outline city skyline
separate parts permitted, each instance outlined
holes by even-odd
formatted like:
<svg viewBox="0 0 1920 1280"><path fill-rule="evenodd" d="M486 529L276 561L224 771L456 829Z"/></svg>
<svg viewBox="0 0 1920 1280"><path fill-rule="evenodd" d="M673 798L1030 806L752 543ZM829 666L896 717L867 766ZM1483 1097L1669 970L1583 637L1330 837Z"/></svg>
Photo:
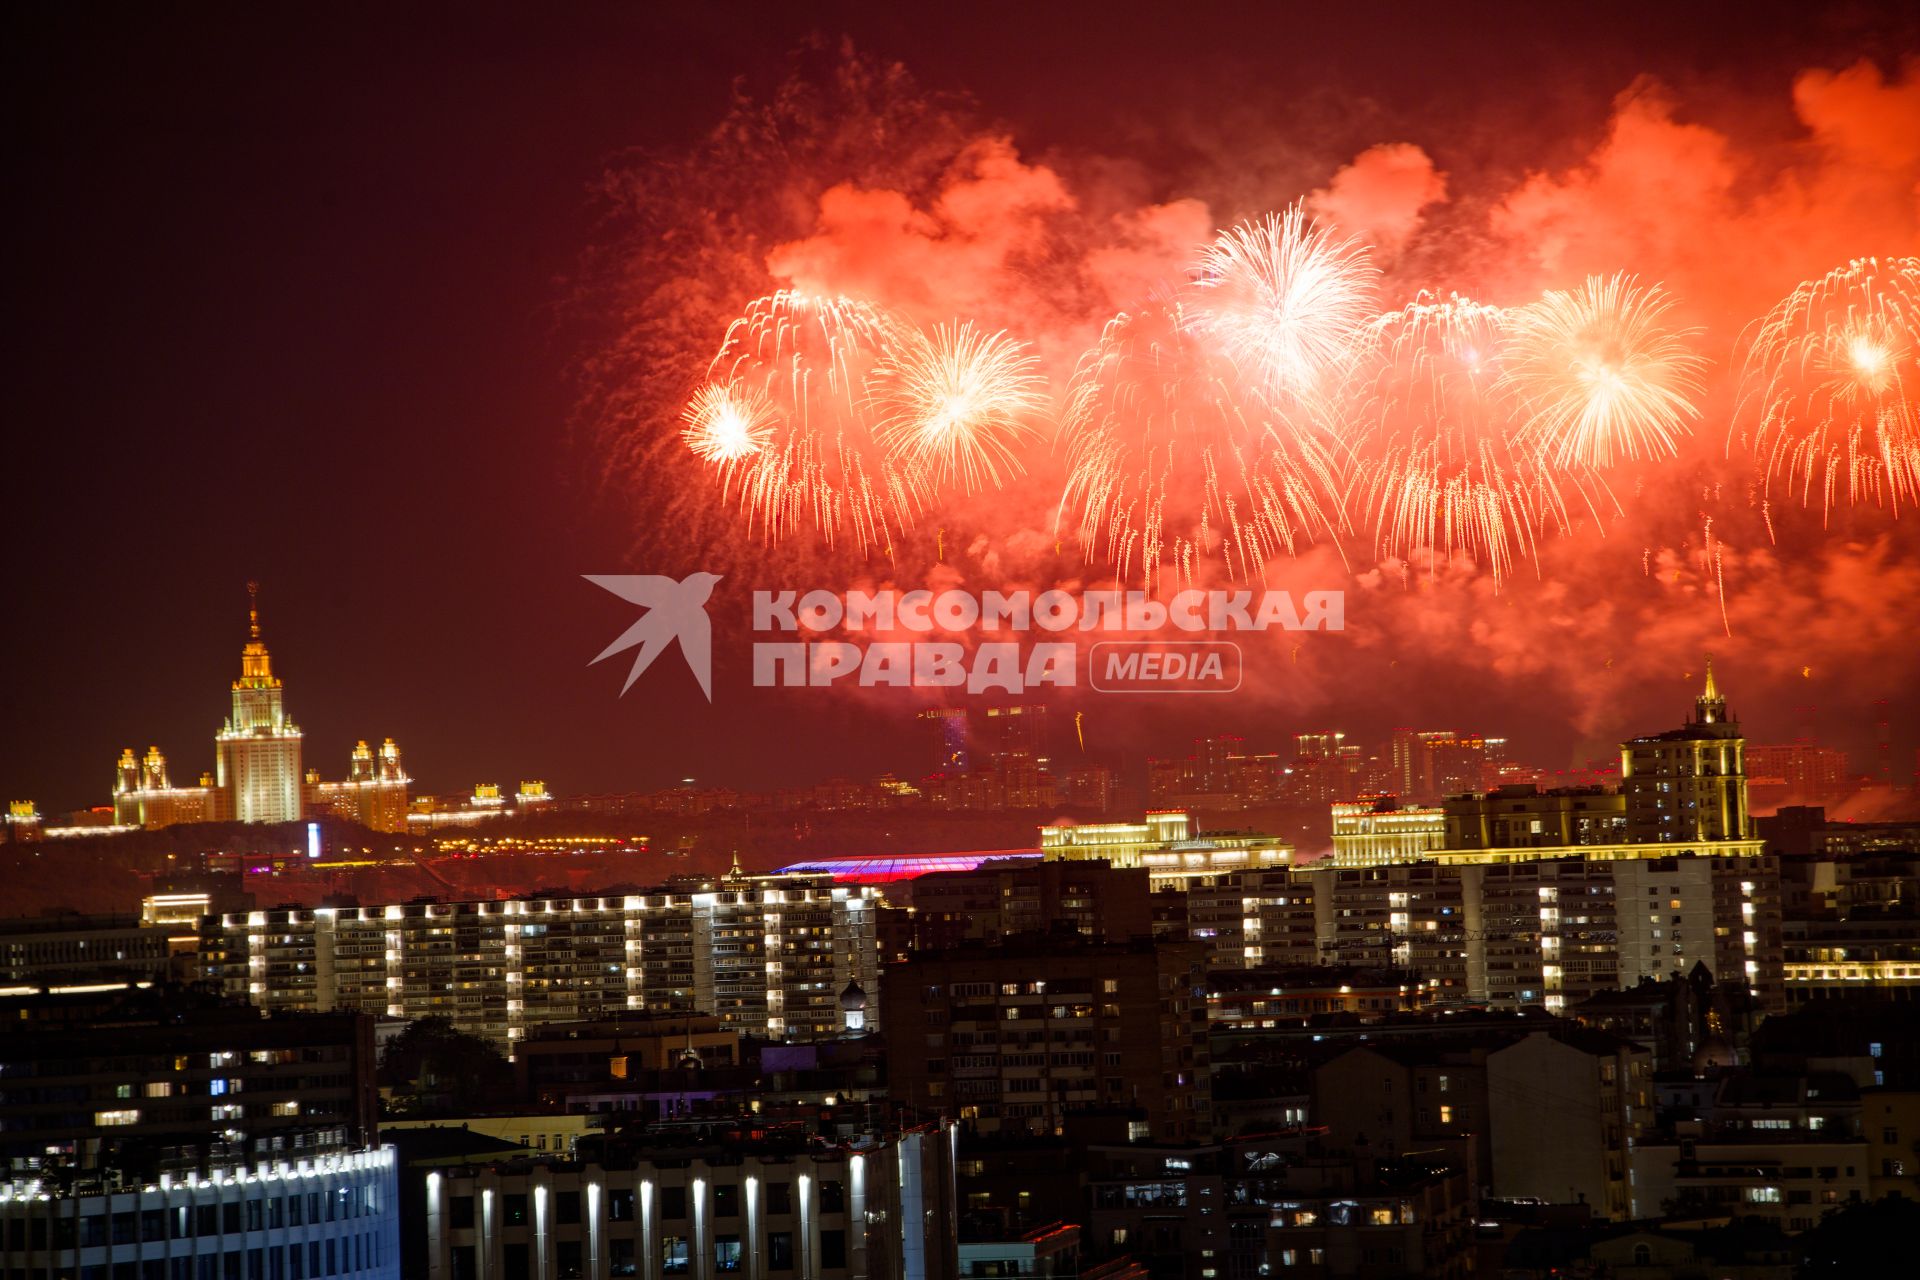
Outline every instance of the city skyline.
<svg viewBox="0 0 1920 1280"><path fill-rule="evenodd" d="M1544 781L1560 776L1564 785L1582 785L1614 766L1611 751L1556 767L1515 753L1508 737L1480 724L1466 730L1396 725L1374 736L1348 732L1335 721L1304 721L1296 728L1225 725L1223 716L1191 738L1163 737L1125 750L1087 750L1083 711L1063 715L1049 736L1046 721L1024 731L1017 748L1049 767L1054 778L1063 780L1076 769L1097 768L1111 772L1113 784L1142 785L1148 801L1180 788L1157 782L1155 768L1180 762L1179 752L1190 744L1196 752L1244 748L1277 767L1317 758L1309 741L1351 740L1348 750L1358 752L1348 790L1363 794L1391 794L1409 802L1486 787L1494 775L1474 764L1475 772L1454 777L1427 763L1425 781L1416 785L1413 761L1401 750L1404 738L1424 753L1427 739L1459 740L1490 767L1504 762ZM262 640L257 583L247 584L249 641L243 654L241 679L233 682L236 709L217 738L215 770L192 770L193 756L167 753L172 734L145 734L146 749L127 745L120 750L112 796L134 807L115 820L137 824L143 788L152 788L168 822L221 820L236 815L234 800L219 800L229 786L225 755L238 718L257 717L242 699L266 697L273 703L260 714L283 725L293 744L291 762L282 769L286 788L305 788L307 810L337 806L338 800L319 800L320 789L351 790L351 783L384 778L405 786L415 781L402 768L393 737L374 749L363 734L354 741L348 784L321 783L312 764L300 764L300 731L279 707L281 685ZM719 773L702 779L685 775L649 780L626 779L612 785L574 787L574 794L640 793L686 785L741 792L771 792L842 780L897 777L907 782L978 771L999 755L998 741L995 717L1022 706L977 702L945 707L914 707L910 702L876 716L887 728L890 754L864 773L830 765L757 780ZM1802 707L1792 736L1752 737L1771 767L1759 780L1787 784L1780 800L1840 799L1880 783L1883 766L1894 788L1911 787L1892 748L1882 751L1876 725L1864 766L1850 753L1811 735L1810 708ZM525 781L542 773L538 767L506 772L484 766L470 775L412 789L426 795L459 796L469 788ZM38 803L42 813L79 811L93 806L84 793L71 805L21 793L15 786L13 799ZM240 821L290 821L303 815L280 803L272 816L238 816ZM1703 675L1687 678L1712 680L1712 654L1702 654ZM396 830L397 810L374 825ZM1045 712L1047 703L1032 703L1031 712ZM928 731L935 735L931 760L928 749ZM1506 754L1488 756L1483 744ZM1326 756L1331 749L1322 741L1319 753ZM978 760L968 760L969 741ZM1323 800L1317 791L1302 799Z"/></svg>
<svg viewBox="0 0 1920 1280"><path fill-rule="evenodd" d="M225 677L218 648L238 582L267 581L284 668L328 698L301 710L314 741L351 743L380 721L437 789L524 774L595 792L727 774L756 785L792 775L786 744L817 731L843 744L851 773L876 773L908 746L912 709L754 691L735 647L716 652L713 734L666 732L708 709L685 671L657 668L623 700L588 660L630 620L579 573L721 571L703 547L661 540L671 494L625 475L584 425L575 370L599 341L602 317L568 307L608 252L592 188L619 180L626 147L687 165L726 111L734 75L756 102L833 70L834 40L795 60L816 20L788 13L740 29L712 15L602 12L549 36L519 77L483 71L519 34L511 20L474 17L450 42L424 17L397 22L390 46L364 51L349 22L254 14L208 41L138 19L101 31L15 14L34 60L12 83L36 103L21 150L33 203L21 305L44 318L14 386L16 418L48 424L16 443L5 564L28 625L7 629L1 778L11 792L58 804L96 770L101 747L198 734L195 691ZM1815 706L1818 738L1862 758L1874 749L1873 703L1888 699L1897 772L1912 758L1917 689L1899 625L1913 616L1913 520L1846 509L1822 520L1775 510L1770 540L1735 475L1714 463L1732 406L1715 401L1694 433L1701 470L1624 478L1617 496L1631 508L1643 481L1660 487L1658 527L1620 529L1607 545L1556 541L1490 591L1483 574L1446 585L1312 560L1313 586L1347 585L1349 633L1260 652L1258 698L1231 718L1175 701L1083 706L1101 741L1142 756L1166 738L1339 727L1371 740L1406 722L1465 728L1519 688L1556 692L1496 729L1542 764L1582 762L1686 692L1707 649L1741 678L1748 719L1782 742ZM1603 181L1609 139L1633 103L1656 105L1744 166L1772 139L1804 139L1789 110L1796 78L1872 66L1889 103L1897 101L1912 19L1864 10L1845 20L1788 9L1735 25L1655 9L1593 23L1576 41L1518 9L1501 16L1537 50L1526 58L1431 15L1417 44L1484 73L1467 78L1326 20L1296 17L1316 52L1289 98L1231 49L1211 72L1154 76L1159 42L1127 32L1100 73L1059 56L1084 91L1056 99L970 45L855 6L845 15L856 58L901 58L926 97L970 94L1036 173L1050 163L1065 183L1104 163L1113 121L1087 106L1115 83L1143 89L1123 126L1138 165L1078 201L1205 199L1221 224L1319 191L1369 146L1406 140L1446 170L1452 204L1433 215L1437 241L1402 264L1407 285L1459 284L1453 226L1531 175L1563 205ZM1325 135L1254 129L1258 163L1233 178L1203 160L1223 144L1195 122L1358 93L1368 112ZM1032 49L1071 49L1082 32L1060 15L1028 15L1006 28ZM134 101L181 145L157 150L120 124ZM192 564L179 573L130 572L129 541ZM1710 317L1714 359L1765 300ZM117 195L129 181L170 191L147 217ZM1893 222L1849 252L1901 251L1910 229ZM237 52L297 30L283 66ZM764 585L784 585L792 548L769 550ZM366 81L341 83L330 66L366 52ZM94 39L169 56L102 60ZM29 555L52 531L62 551L57 565ZM1708 582L1717 571L1730 595L1726 623ZM110 297L104 327L77 300ZM115 287L131 279L162 282L132 298ZM700 56L660 60L676 40Z"/></svg>
<svg viewBox="0 0 1920 1280"><path fill-rule="evenodd" d="M10 186L0 543L0 1275L103 1280L1340 1280L1894 1275L1920 1231L1920 11L1881 0L1452 4L709 2L178 6L105 2L0 11Z"/></svg>

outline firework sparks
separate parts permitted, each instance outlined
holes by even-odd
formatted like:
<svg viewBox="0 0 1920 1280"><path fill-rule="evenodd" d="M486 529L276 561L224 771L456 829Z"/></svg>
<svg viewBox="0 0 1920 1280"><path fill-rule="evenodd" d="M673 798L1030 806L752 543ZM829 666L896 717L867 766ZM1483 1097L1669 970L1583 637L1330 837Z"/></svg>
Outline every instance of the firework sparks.
<svg viewBox="0 0 1920 1280"><path fill-rule="evenodd" d="M1335 533L1337 498L1332 454L1314 432L1302 431L1241 379L1234 366L1202 344L1177 303L1166 303L1110 321L1097 345L1083 357L1070 388L1062 426L1068 472L1061 506L1062 518L1076 518L1082 554L1108 562L1119 580L1136 580L1151 592L1168 566L1182 583L1192 583L1200 559L1217 559L1231 576L1256 580L1270 559L1289 553L1318 532Z"/></svg>
<svg viewBox="0 0 1920 1280"><path fill-rule="evenodd" d="M1358 364L1360 386L1350 397L1360 405L1354 419L1371 435L1361 445L1355 488L1381 553L1403 559L1426 552L1430 566L1464 552L1499 578L1511 571L1516 558L1533 555L1539 534L1548 529L1566 530L1569 522L1563 486L1575 492L1591 510L1604 491L1586 469L1549 467L1535 450L1515 445L1505 404L1495 393L1509 321L1503 309L1456 296L1441 301L1424 295L1400 310L1378 317L1372 325L1374 359Z"/></svg>
<svg viewBox="0 0 1920 1280"><path fill-rule="evenodd" d="M729 473L734 465L763 451L773 434L774 408L767 395L756 389L709 383L694 395L683 415L683 439L701 460L718 464Z"/></svg>
<svg viewBox="0 0 1920 1280"><path fill-rule="evenodd" d="M1037 435L1031 423L1045 412L1046 401L1036 359L1019 343L1001 333L981 334L968 324L938 327L930 334L915 334L898 344L873 373L871 401L877 422L877 438L897 464L937 489L956 484L969 493L983 487L999 487L1003 475L1022 472L1018 449Z"/></svg>
<svg viewBox="0 0 1920 1280"><path fill-rule="evenodd" d="M751 526L772 542L811 528L828 544L848 535L863 552L892 546L894 532L911 524L928 500L915 478L892 463L875 440L863 406L865 380L909 332L881 310L853 299L781 292L756 300L728 330L707 371L708 382L685 409L683 435L688 446L717 472L724 492L738 499Z"/></svg>
<svg viewBox="0 0 1920 1280"><path fill-rule="evenodd" d="M1219 236L1201 258L1190 318L1195 327L1212 338L1237 369L1271 399L1318 408L1329 385L1352 353L1375 309L1373 298L1378 274L1365 249L1309 222L1301 205L1237 227Z"/></svg>
<svg viewBox="0 0 1920 1280"><path fill-rule="evenodd" d="M1537 302L1512 310L1501 385L1516 397L1526 417L1518 436L1556 466L1609 467L1621 459L1674 457L1702 389L1700 377L1705 362L1686 345L1693 331L1673 329L1666 321L1673 302L1659 286L1639 286L1632 276L1617 274L1611 277L1589 277L1578 290L1550 291Z"/></svg>
<svg viewBox="0 0 1920 1280"><path fill-rule="evenodd" d="M1848 502L1883 501L1897 512L1900 502L1920 502L1920 410L1911 398L1920 375L1920 258L1863 258L1799 286L1758 324L1746 349L1740 420L1752 424L1753 444L1770 487L1777 477L1808 506L1817 492L1824 512L1843 494Z"/></svg>

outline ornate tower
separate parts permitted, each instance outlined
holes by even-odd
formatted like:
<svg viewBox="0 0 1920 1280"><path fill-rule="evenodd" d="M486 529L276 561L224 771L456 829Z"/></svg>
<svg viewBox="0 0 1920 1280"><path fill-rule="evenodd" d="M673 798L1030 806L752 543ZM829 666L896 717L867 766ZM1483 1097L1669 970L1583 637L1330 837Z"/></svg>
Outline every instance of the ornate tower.
<svg viewBox="0 0 1920 1280"><path fill-rule="evenodd" d="M1704 842L1748 839L1753 834L1747 804L1743 735L1719 691L1708 654L1703 690L1696 699L1694 714L1685 727L1662 734L1633 739L1622 746L1622 788L1627 800L1628 840L1638 842Z"/></svg>
<svg viewBox="0 0 1920 1280"><path fill-rule="evenodd" d="M242 674L232 685L232 713L216 739L217 784L228 796L227 810L235 820L247 822L294 822L302 817L301 731L285 715L281 681L272 674L269 652L262 639L257 602L258 583L249 582L249 638L242 651Z"/></svg>
<svg viewBox="0 0 1920 1280"><path fill-rule="evenodd" d="M1712 656L1708 653L1705 658L1705 676L1703 692L1696 698L1694 724L1698 726L1717 725L1727 725L1729 721L1726 699L1719 694L1713 672Z"/></svg>

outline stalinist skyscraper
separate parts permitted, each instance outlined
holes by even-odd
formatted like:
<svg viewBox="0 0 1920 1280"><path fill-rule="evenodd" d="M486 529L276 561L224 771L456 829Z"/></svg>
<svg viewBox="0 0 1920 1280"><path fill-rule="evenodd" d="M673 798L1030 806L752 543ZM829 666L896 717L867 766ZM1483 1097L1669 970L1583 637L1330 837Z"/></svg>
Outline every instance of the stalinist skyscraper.
<svg viewBox="0 0 1920 1280"><path fill-rule="evenodd" d="M249 583L249 639L242 651L242 676L232 684L232 713L216 739L216 785L230 797L232 819L245 822L294 822L302 817L302 733L285 715L281 682L272 674L269 653L262 640L257 601L258 583Z"/></svg>

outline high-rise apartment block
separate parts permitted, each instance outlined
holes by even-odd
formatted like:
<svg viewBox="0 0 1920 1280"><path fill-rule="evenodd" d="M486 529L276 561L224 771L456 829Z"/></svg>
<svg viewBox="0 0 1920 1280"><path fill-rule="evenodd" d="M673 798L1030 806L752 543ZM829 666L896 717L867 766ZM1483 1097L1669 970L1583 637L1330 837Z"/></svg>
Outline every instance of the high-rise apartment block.
<svg viewBox="0 0 1920 1280"><path fill-rule="evenodd" d="M717 1015L731 1030L778 1040L830 1037L846 1028L839 996L850 982L876 989L875 894L868 888L835 884L830 877L727 877L673 882L647 894L279 909L209 916L202 945L202 972L228 993L269 1010L350 1010L407 1018L447 1016L461 1029L509 1047L537 1023L588 1019L624 1009Z"/></svg>
<svg viewBox="0 0 1920 1280"><path fill-rule="evenodd" d="M1054 1136L1076 1110L1131 1112L1140 1138L1178 1143L1210 1133L1207 1015L1203 948L1188 943L1096 942L1053 937L925 952L885 967L882 980L891 1091L896 1099L953 1114L970 1130L984 1134Z"/></svg>
<svg viewBox="0 0 1920 1280"><path fill-rule="evenodd" d="M1539 1005L1556 1012L1602 991L1686 972L1699 962L1723 980L1744 982L1766 1008L1782 1007L1780 870L1772 857L1677 856L1596 860L1554 855L1459 866L1430 861L1370 867L1315 866L1228 874L1188 892L1189 936L1212 947L1212 965L1233 968L1323 963L1366 964L1418 970L1438 1000L1512 1007Z"/></svg>

